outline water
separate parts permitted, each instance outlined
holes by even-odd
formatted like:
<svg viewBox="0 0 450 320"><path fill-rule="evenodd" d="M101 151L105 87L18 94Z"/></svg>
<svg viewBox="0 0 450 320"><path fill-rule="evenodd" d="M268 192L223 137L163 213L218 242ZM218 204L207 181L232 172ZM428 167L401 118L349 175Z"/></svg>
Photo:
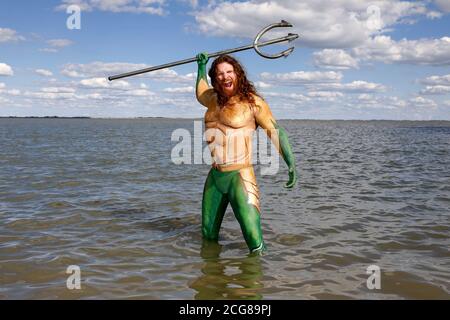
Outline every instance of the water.
<svg viewBox="0 0 450 320"><path fill-rule="evenodd" d="M108 298L165 299L413 299L450 299L450 218L450 122L332 121L280 121L288 132L297 158L300 177L299 187L290 191L282 187L288 178L284 163L277 176L261 176L258 165L256 172L261 191L262 225L268 252L262 256L249 256L236 219L229 208L223 223L219 245L202 241L200 230L203 182L209 169L207 165L174 165L170 160L170 151L176 143L169 140L175 128L193 129L193 120L145 119L128 120L72 119L0 119L0 299L103 299ZM81 290L68 290L66 268L77 264L81 270ZM375 264L381 268L381 289L368 290L366 268Z"/></svg>

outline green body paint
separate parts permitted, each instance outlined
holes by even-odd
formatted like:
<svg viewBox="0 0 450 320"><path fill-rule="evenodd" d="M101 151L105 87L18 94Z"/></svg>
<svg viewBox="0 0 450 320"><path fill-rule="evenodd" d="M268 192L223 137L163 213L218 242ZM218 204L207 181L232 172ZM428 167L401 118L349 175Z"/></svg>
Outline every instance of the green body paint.
<svg viewBox="0 0 450 320"><path fill-rule="evenodd" d="M212 168L206 180L203 194L202 207L202 233L204 238L211 240L217 241L221 224L229 202L239 223L247 245L251 252L260 252L264 250L260 219L260 214L257 208L248 202L248 197L242 180L239 174L239 170L226 172L221 172Z"/></svg>
<svg viewBox="0 0 450 320"><path fill-rule="evenodd" d="M196 86L197 84L197 87L201 79L204 79L208 84L207 79L207 75L206 66L208 62L209 59L207 54L205 53L201 53L197 55L197 58L198 70Z"/></svg>
<svg viewBox="0 0 450 320"><path fill-rule="evenodd" d="M281 154L284 160L288 167L289 171L289 180L285 187L292 188L295 184L297 180L297 174L295 164L295 159L286 131L276 123L277 122L272 121L273 125L278 131L279 142Z"/></svg>

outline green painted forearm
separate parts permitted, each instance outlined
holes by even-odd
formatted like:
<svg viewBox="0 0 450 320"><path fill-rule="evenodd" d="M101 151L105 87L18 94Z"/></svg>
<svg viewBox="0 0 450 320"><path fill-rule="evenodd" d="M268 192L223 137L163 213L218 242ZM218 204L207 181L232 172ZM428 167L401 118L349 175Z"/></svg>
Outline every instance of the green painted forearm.
<svg viewBox="0 0 450 320"><path fill-rule="evenodd" d="M295 159L291 146L289 142L288 136L285 130L273 121L274 127L278 130L279 142L281 154L289 169L294 168L295 168Z"/></svg>
<svg viewBox="0 0 450 320"><path fill-rule="evenodd" d="M206 64L200 63L198 63L198 72L196 85L198 86L199 83L201 79L204 79L208 84L207 80L207 77Z"/></svg>

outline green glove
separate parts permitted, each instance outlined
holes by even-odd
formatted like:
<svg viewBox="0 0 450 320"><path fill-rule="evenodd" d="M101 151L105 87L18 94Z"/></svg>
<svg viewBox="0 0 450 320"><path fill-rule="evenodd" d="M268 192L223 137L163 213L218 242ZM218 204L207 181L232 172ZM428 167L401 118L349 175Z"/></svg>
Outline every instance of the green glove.
<svg viewBox="0 0 450 320"><path fill-rule="evenodd" d="M285 184L285 188L293 188L297 181L297 173L295 167L291 167L293 168L289 168L289 179L287 183Z"/></svg>
<svg viewBox="0 0 450 320"><path fill-rule="evenodd" d="M207 83L207 77L206 66L208 62L209 58L207 53L200 53L196 55L198 67L197 86L201 79L204 79Z"/></svg>
<svg viewBox="0 0 450 320"><path fill-rule="evenodd" d="M295 158L292 151L288 138L286 131L276 123L272 121L274 126L278 131L280 150L281 150L281 154L288 167L289 179L285 186L287 188L292 188L296 184L297 180L297 173L295 165Z"/></svg>

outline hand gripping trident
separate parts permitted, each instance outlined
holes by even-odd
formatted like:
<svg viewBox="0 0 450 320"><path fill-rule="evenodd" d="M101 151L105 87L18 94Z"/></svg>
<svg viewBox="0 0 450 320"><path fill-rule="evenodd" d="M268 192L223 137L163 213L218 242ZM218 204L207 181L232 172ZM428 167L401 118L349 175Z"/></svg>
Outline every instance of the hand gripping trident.
<svg viewBox="0 0 450 320"><path fill-rule="evenodd" d="M260 50L260 46L261 47L277 43L286 41L290 42L298 38L300 35L290 33L289 32L287 36L270 40L260 43L258 42L263 35L268 31L274 28L281 27L292 27L293 25L283 20L279 23L276 23L269 25L261 30L254 39L253 44L232 49L225 50L209 54L208 53L208 57L216 57L225 54L247 50L252 48L261 56L265 58L272 59L276 59L282 57L287 57L294 49L294 47L289 48L277 54L270 54L264 53ZM187 59L165 64L161 65L138 70L108 77L110 81L140 74L158 70L197 61L196 57Z"/></svg>

